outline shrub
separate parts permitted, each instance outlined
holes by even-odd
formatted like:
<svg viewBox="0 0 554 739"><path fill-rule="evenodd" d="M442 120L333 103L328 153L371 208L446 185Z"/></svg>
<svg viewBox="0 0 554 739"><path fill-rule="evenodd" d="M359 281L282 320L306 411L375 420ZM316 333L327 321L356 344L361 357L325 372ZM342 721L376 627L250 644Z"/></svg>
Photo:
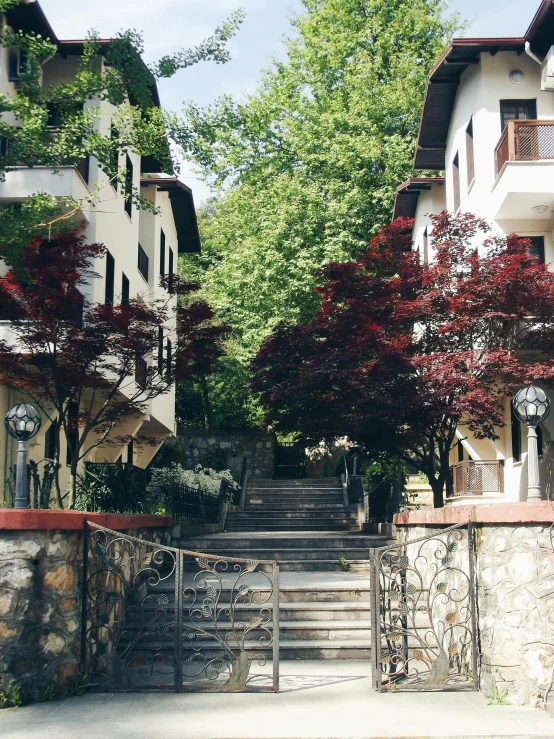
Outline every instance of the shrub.
<svg viewBox="0 0 554 739"><path fill-rule="evenodd" d="M153 501L169 503L174 488L183 486L197 489L212 495L219 495L221 488L221 483L223 479L229 484L224 487L231 492L238 489L238 485L234 482L232 474L229 470L217 471L211 468L205 468L198 466L193 470L184 469L180 464L174 463L169 467L152 470L150 492Z"/></svg>

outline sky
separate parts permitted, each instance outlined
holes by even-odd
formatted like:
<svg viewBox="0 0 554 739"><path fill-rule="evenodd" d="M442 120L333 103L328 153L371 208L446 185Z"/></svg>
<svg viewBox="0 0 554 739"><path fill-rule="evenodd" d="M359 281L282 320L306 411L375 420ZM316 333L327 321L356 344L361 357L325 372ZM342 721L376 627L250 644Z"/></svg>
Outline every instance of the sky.
<svg viewBox="0 0 554 739"><path fill-rule="evenodd" d="M229 44L233 59L225 65L204 63L180 72L172 79L159 83L162 104L167 108L179 112L183 102L191 100L200 105L207 105L220 95L228 93L238 97L255 91L261 70L268 67L271 57L284 58L283 37L291 31L290 18L302 10L302 0L93 0L41 0L41 4L58 37L64 39L84 38L88 30L96 29L104 39L120 29L134 28L144 33L147 61L153 61L170 52L197 44L206 37L236 8L243 7L247 13L246 20L236 37ZM541 0L450 0L449 10L458 11L469 24L464 36L519 36L524 34ZM193 189L197 205L209 195L209 189L198 177L191 166L184 164L179 177Z"/></svg>

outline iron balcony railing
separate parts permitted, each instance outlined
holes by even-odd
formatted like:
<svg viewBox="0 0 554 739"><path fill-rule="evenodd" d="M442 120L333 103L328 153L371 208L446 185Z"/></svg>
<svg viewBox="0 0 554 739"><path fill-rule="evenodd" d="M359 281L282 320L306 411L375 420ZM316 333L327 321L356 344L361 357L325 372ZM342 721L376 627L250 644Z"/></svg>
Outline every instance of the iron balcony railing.
<svg viewBox="0 0 554 739"><path fill-rule="evenodd" d="M504 492L503 465L502 461L466 461L453 465L450 470L450 484L448 488L448 497L477 496Z"/></svg>
<svg viewBox="0 0 554 739"><path fill-rule="evenodd" d="M198 489L182 485L175 485L171 491L173 520L175 524L215 524L219 521L221 504L220 499L220 494L208 493Z"/></svg>
<svg viewBox="0 0 554 739"><path fill-rule="evenodd" d="M529 161L549 159L554 159L554 120L513 120L508 122L495 149L496 177L500 172L507 161Z"/></svg>

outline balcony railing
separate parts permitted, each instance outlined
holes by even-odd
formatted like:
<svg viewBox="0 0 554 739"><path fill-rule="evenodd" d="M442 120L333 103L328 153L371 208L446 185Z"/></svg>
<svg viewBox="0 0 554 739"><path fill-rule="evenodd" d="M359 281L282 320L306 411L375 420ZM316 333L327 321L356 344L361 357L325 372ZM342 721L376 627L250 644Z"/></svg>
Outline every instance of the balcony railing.
<svg viewBox="0 0 554 739"><path fill-rule="evenodd" d="M508 122L495 149L496 176L507 161L530 161L548 159L554 159L554 121L542 120L514 120Z"/></svg>
<svg viewBox="0 0 554 739"><path fill-rule="evenodd" d="M450 484L448 488L448 497L477 496L504 492L503 465L502 461L464 461L453 466L450 470Z"/></svg>

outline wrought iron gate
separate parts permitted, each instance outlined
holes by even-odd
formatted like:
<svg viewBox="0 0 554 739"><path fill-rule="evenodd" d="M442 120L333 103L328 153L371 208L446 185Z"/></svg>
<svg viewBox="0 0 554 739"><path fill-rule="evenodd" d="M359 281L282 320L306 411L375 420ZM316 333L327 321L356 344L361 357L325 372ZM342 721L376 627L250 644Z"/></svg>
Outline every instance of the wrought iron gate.
<svg viewBox="0 0 554 739"><path fill-rule="evenodd" d="M372 634L373 681L376 691L478 689L477 670L476 617L474 581L474 532L472 524L452 527L412 541L371 550Z"/></svg>
<svg viewBox="0 0 554 739"><path fill-rule="evenodd" d="M278 692L279 688L279 568L275 562L243 560L181 550L136 538L89 523L86 527L83 577L82 662L90 682L100 691L186 690L237 691L253 690Z"/></svg>

